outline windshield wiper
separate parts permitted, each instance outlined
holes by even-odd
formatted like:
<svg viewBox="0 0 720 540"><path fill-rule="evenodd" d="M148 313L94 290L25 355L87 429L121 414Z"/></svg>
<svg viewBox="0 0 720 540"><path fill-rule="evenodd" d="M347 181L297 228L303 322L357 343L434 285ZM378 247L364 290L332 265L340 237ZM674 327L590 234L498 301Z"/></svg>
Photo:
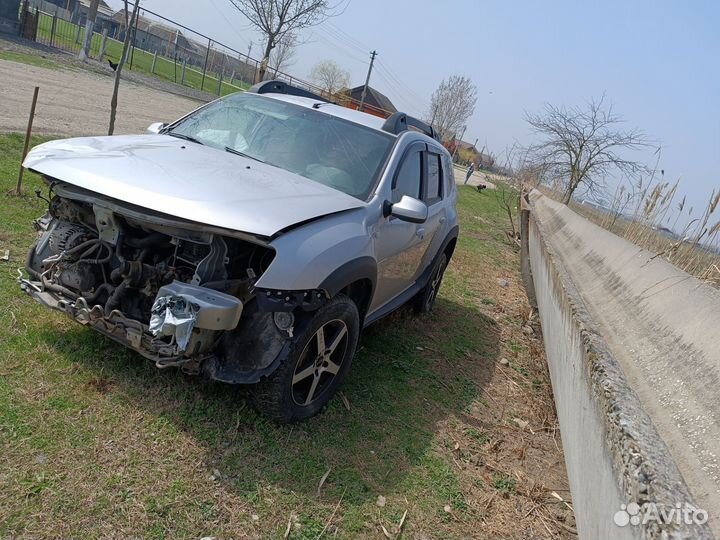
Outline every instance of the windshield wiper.
<svg viewBox="0 0 720 540"><path fill-rule="evenodd" d="M264 163L264 161L256 157L240 151L235 149L231 147L226 146L224 150L230 153L255 160L259 162Z"/></svg>
<svg viewBox="0 0 720 540"><path fill-rule="evenodd" d="M191 136L176 132L172 131L169 131L164 134L174 137L199 144L204 146L204 143L197 139Z"/></svg>

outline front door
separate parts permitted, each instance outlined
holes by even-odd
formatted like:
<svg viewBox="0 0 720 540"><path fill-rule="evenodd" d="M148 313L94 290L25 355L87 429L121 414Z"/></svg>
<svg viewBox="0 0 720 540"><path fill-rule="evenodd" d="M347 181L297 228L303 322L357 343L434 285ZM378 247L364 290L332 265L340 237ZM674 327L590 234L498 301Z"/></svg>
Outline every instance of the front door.
<svg viewBox="0 0 720 540"><path fill-rule="evenodd" d="M420 268L426 248L426 224L410 223L390 216L382 219L376 230L375 244L376 256L378 263L378 282L371 309L384 305L413 284ZM407 149L402 162L393 180L391 202L397 203L404 194L417 199L422 199L422 190L426 144L416 142Z"/></svg>

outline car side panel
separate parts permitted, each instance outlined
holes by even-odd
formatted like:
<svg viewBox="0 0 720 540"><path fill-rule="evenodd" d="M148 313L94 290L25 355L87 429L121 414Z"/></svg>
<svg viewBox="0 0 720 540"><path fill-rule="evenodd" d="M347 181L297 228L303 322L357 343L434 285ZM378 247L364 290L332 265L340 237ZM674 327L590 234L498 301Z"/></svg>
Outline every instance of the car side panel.
<svg viewBox="0 0 720 540"><path fill-rule="evenodd" d="M328 216L286 232L269 244L276 252L276 256L255 285L259 288L285 290L298 290L317 289L336 270L351 260L366 257L374 258L371 236L368 234L365 220L367 207Z"/></svg>

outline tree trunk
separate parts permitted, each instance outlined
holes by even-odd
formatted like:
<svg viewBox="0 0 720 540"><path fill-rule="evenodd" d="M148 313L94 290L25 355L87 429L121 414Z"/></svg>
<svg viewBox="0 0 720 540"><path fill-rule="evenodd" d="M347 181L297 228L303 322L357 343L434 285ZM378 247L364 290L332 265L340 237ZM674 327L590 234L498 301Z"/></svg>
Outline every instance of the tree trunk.
<svg viewBox="0 0 720 540"><path fill-rule="evenodd" d="M114 131L117 107L119 86L122 69L125 63L132 34L132 29L137 17L140 0L136 0L132 15L132 17L126 30L122 53L115 72L115 76L112 96L111 101L110 120L109 124L108 135L113 135Z"/></svg>
<svg viewBox="0 0 720 540"><path fill-rule="evenodd" d="M92 37L93 37L95 21L99 4L99 0L91 0L88 12L84 37L82 46L79 53L80 60L85 61L89 56Z"/></svg>
<svg viewBox="0 0 720 540"><path fill-rule="evenodd" d="M265 48L264 54L260 65L258 75L258 79L255 83L261 82L264 80L268 65L269 61L270 55L273 49L273 43L274 39L269 38L267 44Z"/></svg>

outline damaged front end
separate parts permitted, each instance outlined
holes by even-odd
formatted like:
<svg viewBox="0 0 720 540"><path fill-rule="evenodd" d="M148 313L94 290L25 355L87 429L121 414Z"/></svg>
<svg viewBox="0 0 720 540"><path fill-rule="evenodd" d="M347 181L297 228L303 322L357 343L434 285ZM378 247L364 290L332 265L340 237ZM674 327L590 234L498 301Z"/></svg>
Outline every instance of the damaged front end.
<svg viewBox="0 0 720 540"><path fill-rule="evenodd" d="M275 367L293 331L275 323L273 314L262 307L268 303L256 302L255 283L274 258L274 251L261 238L220 230L131 206L64 183L47 179L51 186L48 214L36 221L38 239L27 255L26 268L30 278L19 278L21 289L45 306L64 312L79 323L89 326L152 360L159 367L178 366L190 374L204 371L213 378L230 382L254 382Z"/></svg>

